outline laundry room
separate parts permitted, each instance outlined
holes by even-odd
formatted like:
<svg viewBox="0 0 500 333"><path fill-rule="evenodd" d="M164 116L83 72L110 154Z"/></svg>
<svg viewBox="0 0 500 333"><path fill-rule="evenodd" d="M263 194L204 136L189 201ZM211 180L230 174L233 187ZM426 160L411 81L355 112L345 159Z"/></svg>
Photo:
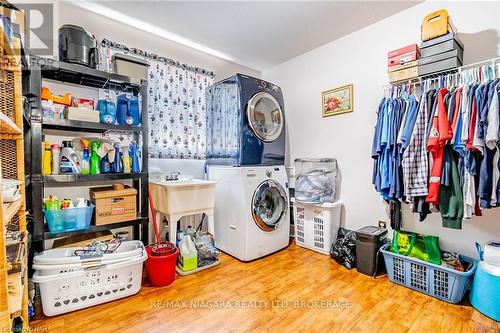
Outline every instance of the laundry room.
<svg viewBox="0 0 500 333"><path fill-rule="evenodd" d="M500 1L256 1L0 0L0 174L1 192L0 273L0 332L345 332L500 332Z"/></svg>

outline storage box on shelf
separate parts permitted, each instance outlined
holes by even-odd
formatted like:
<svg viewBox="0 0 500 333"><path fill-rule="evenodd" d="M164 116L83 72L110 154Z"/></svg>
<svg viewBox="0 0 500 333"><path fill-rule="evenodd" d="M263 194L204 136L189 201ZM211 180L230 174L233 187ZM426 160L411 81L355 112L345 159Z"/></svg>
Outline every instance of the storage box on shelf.
<svg viewBox="0 0 500 333"><path fill-rule="evenodd" d="M458 38L457 34L453 32L448 33L448 34L422 42L420 47L422 56L419 61L418 65L419 75L427 75L438 72L456 68L462 66L463 60L464 45Z"/></svg>
<svg viewBox="0 0 500 333"><path fill-rule="evenodd" d="M418 60L420 57L420 49L417 44L413 44L408 46L404 47L388 52L388 78L390 83L393 83L401 81L408 80L418 77L419 73L418 64Z"/></svg>
<svg viewBox="0 0 500 333"><path fill-rule="evenodd" d="M76 64L66 63L30 55L32 66L24 72L26 85L24 89L24 94L29 100L31 112L30 122L31 126L27 135L33 148L29 157L33 161L41 161L43 151L37 147L42 147L43 135L47 130L56 131L64 131L66 136L70 132L75 132L75 136L81 136L81 133L104 133L108 131L119 131L131 133L135 142L141 142L142 172L128 173L105 173L84 175L77 173L42 175L41 163L33 163L31 174L32 199L30 203L34 218L33 245L38 251L43 250L43 240L83 233L94 232L129 226L134 226L134 239L141 239L147 244L148 230L147 194L148 180L148 155L147 106L147 86L145 82L132 82L128 76L105 72ZM94 182L111 181L115 180L130 180L138 195L135 211L138 215L132 220L115 221L106 225L97 225L93 221L86 230L76 230L57 232L51 232L44 223L44 219L42 203L44 189L48 186L58 187L63 186L93 186ZM92 89L113 89L124 92L131 93L136 96L141 95L142 104L141 125L126 125L110 124L81 120L44 118L41 109L41 95L42 83L45 79L78 85Z"/></svg>
<svg viewBox="0 0 500 333"><path fill-rule="evenodd" d="M0 222L0 331L8 331L12 330L12 319L22 316L23 329L27 329L28 322L27 269L27 230L26 225L24 154L22 96L20 58L20 40L18 36L7 42L5 38L4 25L0 25L0 95L0 189ZM18 192L15 197L4 200L4 192L8 187L12 187L14 192ZM14 9L9 9L9 17L16 14ZM6 9L0 6L0 14L5 14ZM18 237L11 237L15 233Z"/></svg>

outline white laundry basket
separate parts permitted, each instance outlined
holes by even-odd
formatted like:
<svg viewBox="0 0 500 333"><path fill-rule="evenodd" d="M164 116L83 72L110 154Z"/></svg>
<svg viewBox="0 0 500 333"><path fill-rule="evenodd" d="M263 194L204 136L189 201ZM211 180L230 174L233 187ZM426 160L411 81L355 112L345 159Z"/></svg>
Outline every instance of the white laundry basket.
<svg viewBox="0 0 500 333"><path fill-rule="evenodd" d="M48 259L52 264L39 265L40 269L35 272L32 281L39 284L43 310L45 316L53 316L111 301L136 294L140 290L142 283L142 273L143 263L147 258L147 253L141 243L142 253L138 256L131 247L125 246L122 253L116 253L106 260L96 260L92 265L89 261L82 267L61 270L60 265L50 253L51 250L45 251L43 259ZM69 258L59 251L54 252L62 255L60 258L63 263L78 257ZM128 252L130 258L123 257L123 252ZM76 263L71 264L67 266L76 266ZM46 274L50 272L55 274Z"/></svg>
<svg viewBox="0 0 500 333"><path fill-rule="evenodd" d="M294 219L296 231L295 241L297 245L313 250L320 253L328 255L330 250L331 245L335 240L340 226L341 210L343 203L342 201L336 201L332 203L314 204L303 203L294 201Z"/></svg>

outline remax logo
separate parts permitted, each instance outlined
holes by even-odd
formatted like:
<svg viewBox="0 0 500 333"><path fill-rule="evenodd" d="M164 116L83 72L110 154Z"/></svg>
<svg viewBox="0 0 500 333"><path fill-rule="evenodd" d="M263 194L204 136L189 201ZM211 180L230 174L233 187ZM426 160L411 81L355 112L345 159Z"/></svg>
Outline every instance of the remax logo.
<svg viewBox="0 0 500 333"><path fill-rule="evenodd" d="M30 50L30 53L41 56L52 56L54 53L54 5L51 3L16 3L17 7L24 12L26 28L25 31L25 47Z"/></svg>

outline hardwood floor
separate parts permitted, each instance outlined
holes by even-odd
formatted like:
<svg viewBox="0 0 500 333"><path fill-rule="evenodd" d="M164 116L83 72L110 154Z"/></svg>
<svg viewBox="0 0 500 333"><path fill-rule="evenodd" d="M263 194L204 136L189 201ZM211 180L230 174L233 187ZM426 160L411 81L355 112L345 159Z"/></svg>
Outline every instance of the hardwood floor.
<svg viewBox="0 0 500 333"><path fill-rule="evenodd" d="M500 332L500 324L484 316L465 303L458 305L449 304L391 283L386 277L376 279L360 274L355 270L348 271L328 257L293 245L278 253L250 263L242 263L224 254L221 265L194 275L180 277L170 286L162 288L149 287L146 280L139 294L128 298L71 313L31 322L32 332L143 332L148 333L159 332L381 332Z"/></svg>

